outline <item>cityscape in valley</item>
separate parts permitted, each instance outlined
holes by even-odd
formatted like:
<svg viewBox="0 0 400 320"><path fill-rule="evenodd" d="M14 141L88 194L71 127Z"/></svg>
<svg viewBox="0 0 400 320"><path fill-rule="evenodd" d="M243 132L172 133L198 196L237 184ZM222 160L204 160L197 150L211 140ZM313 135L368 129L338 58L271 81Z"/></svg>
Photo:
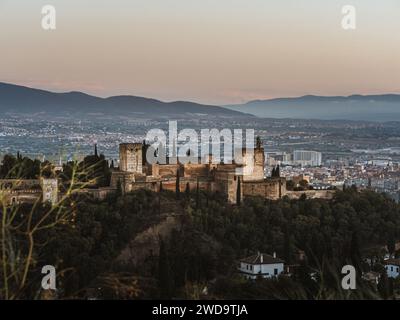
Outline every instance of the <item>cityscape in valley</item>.
<svg viewBox="0 0 400 320"><path fill-rule="evenodd" d="M225 114L222 107L219 116L209 117L206 106L197 114L181 114L176 121L178 129L191 128L198 132L205 128L215 128L223 150L222 129L255 129L254 149L242 149L243 164L222 158L215 159L211 153L204 161L180 163L182 141L172 145L155 147L145 134L155 127L167 131L170 117L145 114L121 116L102 113L87 114L77 117L72 113L44 113L38 109L35 113L5 112L0 119L1 137L0 187L3 205L16 209L29 217L38 203L43 203L36 215L47 215L46 208L60 208L61 213L58 241L64 241L70 226L79 241L104 241L113 247L108 249L97 243L87 253L89 261L102 260L101 269L86 275L93 267L79 265L81 256L64 261L62 252L55 256L49 248L41 249L42 259L62 259L61 266L78 268L78 272L63 279L66 287L61 290L40 293L44 299L71 297L89 299L174 298L257 298L276 299L282 295L281 286L285 288L286 298L327 299L324 295L318 296L323 276L338 278L342 264L354 265L361 274L361 290L353 291L353 299L389 298L398 295L400 208L399 202L400 186L400 130L397 121L386 122L343 120L318 120L262 118L247 114ZM128 223L122 237L114 240L109 226L103 225L97 237L83 234L89 223L105 224L113 216L123 218L115 224ZM188 236L198 249L181 247L195 254L184 253L185 259L201 264L193 275L190 265L176 257L178 243L185 240ZM348 293L334 284L323 289L338 298L343 299ZM123 279L136 282L134 288L122 284L112 287L110 283ZM164 155L165 159L154 163L146 158L150 155ZM185 270L188 280L173 272L173 268ZM329 269L319 268L320 260L330 260ZM248 284L244 294L224 289L230 285L241 291ZM222 250L229 252L229 257L221 258ZM82 290L77 296L70 287ZM67 247L64 254L72 254L73 250ZM93 222L84 220L89 213ZM253 282L262 277L266 282ZM220 218L230 221L221 224ZM223 268L230 271L224 276Z"/></svg>
<svg viewBox="0 0 400 320"><path fill-rule="evenodd" d="M230 116L221 118L197 117L182 117L177 121L179 128L193 128L199 132L203 128L215 128L221 131L223 128L240 129L252 128L263 141L265 152L265 176L271 173L272 168L279 165L281 170L281 176L296 182L294 187L299 187L298 183L302 180L307 181L309 187L315 189L331 189L354 185L361 189L367 188L386 193L398 203L399 199L400 128L397 121L383 122L336 120L312 120L245 117L236 118ZM109 162L113 161L117 164L119 160L118 145L125 142L140 142L144 140L148 131L153 128L167 129L168 119L156 116L122 117L98 114L77 119L62 115L58 116L38 114L14 114L6 113L0 120L0 158L8 153L15 154L19 152L33 159L48 160L54 164L61 165L73 159L81 159L93 150L94 143L98 145L99 149Z"/></svg>
<svg viewBox="0 0 400 320"><path fill-rule="evenodd" d="M191 300L203 301L205 308L219 306L221 313L239 316L253 300L400 300L400 45L392 31L400 28L397 0L361 1L345 6L338 0L323 3L315 0L214 1L162 0L58 1L44 6L37 0L0 1L0 22L2 51L0 61L0 300L113 300L150 301L153 315L168 314L183 317L186 309L179 309ZM240 305L224 303L240 300ZM376 13L386 18L376 20Z"/></svg>

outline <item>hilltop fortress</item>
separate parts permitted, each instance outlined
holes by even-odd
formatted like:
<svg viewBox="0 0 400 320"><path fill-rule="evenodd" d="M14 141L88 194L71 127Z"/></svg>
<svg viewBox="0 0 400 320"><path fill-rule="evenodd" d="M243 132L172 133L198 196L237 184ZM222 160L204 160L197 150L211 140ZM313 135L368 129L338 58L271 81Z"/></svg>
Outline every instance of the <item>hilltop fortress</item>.
<svg viewBox="0 0 400 320"><path fill-rule="evenodd" d="M124 143L119 145L119 167L111 172L110 186L106 187L79 189L78 192L96 199L102 200L119 190L123 194L141 189L146 189L155 192L165 190L185 192L187 190L202 190L213 193L217 192L225 196L227 201L234 204L238 202L238 197L242 199L252 196L258 196L271 200L276 200L286 196L292 199L299 199L303 194L310 198L332 198L334 191L324 190L290 191L286 190L286 179L279 177L265 177L264 172L265 156L263 146L258 142L255 148L241 150L242 160L240 164L233 161L229 163L212 161L211 155L201 161L179 163L176 157L165 157L167 163L149 163L146 158L148 145L144 143ZM59 183L58 179L47 179L41 178L36 180L26 180L16 179L0 180L0 190L1 200L9 204L28 202L34 203L38 198L43 202L49 202L54 205L60 197Z"/></svg>
<svg viewBox="0 0 400 320"><path fill-rule="evenodd" d="M234 163L226 164L222 162L215 163L210 155L206 160L199 163L177 163L176 159L167 158L166 164L149 164L146 158L146 145L141 143L124 143L119 146L119 170L112 172L111 181L111 189L121 188L124 193L139 189L147 189L158 193L161 189L174 191L178 189L183 192L188 188L192 190L198 189L210 192L218 192L226 196L227 200L232 203L236 203L239 193L242 199L247 196L260 196L270 199L278 199L286 194L286 180L282 178L264 178L264 167L265 159L264 148L259 144L252 150L242 149L242 164Z"/></svg>

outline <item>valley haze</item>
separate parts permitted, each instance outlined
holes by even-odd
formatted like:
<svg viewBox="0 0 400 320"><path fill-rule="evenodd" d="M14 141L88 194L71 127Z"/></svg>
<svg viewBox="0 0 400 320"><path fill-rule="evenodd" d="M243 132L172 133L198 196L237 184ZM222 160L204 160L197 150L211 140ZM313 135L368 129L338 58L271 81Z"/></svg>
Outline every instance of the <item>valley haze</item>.
<svg viewBox="0 0 400 320"><path fill-rule="evenodd" d="M367 121L400 121L400 95L396 94L385 94L383 95L362 95L340 96L318 96L310 95L294 98L282 98L266 100L256 100L248 102L244 104L225 106L230 109L252 114L259 117L270 118L316 119L325 120L344 120Z"/></svg>

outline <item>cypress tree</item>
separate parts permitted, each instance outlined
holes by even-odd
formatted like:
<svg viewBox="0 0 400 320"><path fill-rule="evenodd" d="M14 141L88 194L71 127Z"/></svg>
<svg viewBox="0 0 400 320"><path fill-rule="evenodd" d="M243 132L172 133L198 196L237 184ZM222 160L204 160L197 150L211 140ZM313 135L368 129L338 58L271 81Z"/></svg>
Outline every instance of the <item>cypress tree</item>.
<svg viewBox="0 0 400 320"><path fill-rule="evenodd" d="M190 187L189 182L187 182L185 191L185 195L188 199L190 196Z"/></svg>
<svg viewBox="0 0 400 320"><path fill-rule="evenodd" d="M171 273L171 269L168 255L166 246L163 240L160 238L159 258L158 279L159 290L161 299L170 299L173 294L173 278Z"/></svg>
<svg viewBox="0 0 400 320"><path fill-rule="evenodd" d="M123 194L122 189L121 181L119 180L118 179L116 193L117 197L121 196Z"/></svg>
<svg viewBox="0 0 400 320"><path fill-rule="evenodd" d="M292 238L289 227L287 227L285 228L284 241L284 250L285 262L289 264L293 263L292 262L293 252L293 243Z"/></svg>
<svg viewBox="0 0 400 320"><path fill-rule="evenodd" d="M380 278L377 288L382 298L386 300L388 299L390 294L389 291L389 281L386 270L382 270Z"/></svg>
<svg viewBox="0 0 400 320"><path fill-rule="evenodd" d="M259 149L262 147L262 142L260 136L257 136L256 139L256 148Z"/></svg>
<svg viewBox="0 0 400 320"><path fill-rule="evenodd" d="M239 176L238 179L237 187L236 202L238 203L236 203L239 207L241 204L241 181Z"/></svg>
<svg viewBox="0 0 400 320"><path fill-rule="evenodd" d="M196 193L196 209L198 209L200 200L199 197L199 178L197 177Z"/></svg>
<svg viewBox="0 0 400 320"><path fill-rule="evenodd" d="M350 248L350 252L352 264L353 264L357 271L357 272L361 272L361 255L360 248L359 237L357 232L353 232L351 240Z"/></svg>
<svg viewBox="0 0 400 320"><path fill-rule="evenodd" d="M393 255L395 253L396 245L396 241L394 236L393 235L393 231L389 236L387 240L387 248L390 255Z"/></svg>
<svg viewBox="0 0 400 320"><path fill-rule="evenodd" d="M179 168L176 173L176 198L179 199L180 197L180 181Z"/></svg>

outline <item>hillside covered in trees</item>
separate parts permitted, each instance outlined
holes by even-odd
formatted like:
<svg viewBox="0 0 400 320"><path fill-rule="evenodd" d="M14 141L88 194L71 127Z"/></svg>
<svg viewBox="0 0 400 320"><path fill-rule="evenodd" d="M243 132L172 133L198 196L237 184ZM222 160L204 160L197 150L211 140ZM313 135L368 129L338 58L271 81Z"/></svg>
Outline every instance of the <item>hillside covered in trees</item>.
<svg viewBox="0 0 400 320"><path fill-rule="evenodd" d="M62 209L72 211L71 219L52 228L43 229L36 237L36 241L42 245L35 247L34 263L29 273L29 284L20 296L25 297L37 297L40 293L41 265L53 264L58 270L58 298L106 298L135 299L168 298L275 299L306 298L310 299L390 297L397 285L384 277L377 289L360 279L357 291L343 292L340 288L340 269L344 264L355 265L361 279L361 271L373 270L383 273L381 261L384 246L394 250L394 244L400 237L400 207L383 195L367 191L359 192L353 188L338 192L333 200L313 200L309 199L269 201L259 198L244 199L240 206L229 205L222 196L193 190L177 195L166 190L158 194L142 190L124 195L116 194L101 202L79 195L69 200ZM298 265L291 277L284 276L274 280L245 281L237 273L237 260L257 252L275 253L289 264ZM149 251L148 256L141 266L115 260L133 237L153 226L172 214L178 218L175 228L166 236L160 237L158 251ZM296 257L298 250L304 251L307 258L299 264ZM371 267L363 261L368 257L377 257L378 262ZM15 235L23 251L26 247L24 236ZM35 219L40 219L44 209L40 206L35 209ZM17 210L22 214L33 209L23 206ZM17 223L26 223L23 218Z"/></svg>

